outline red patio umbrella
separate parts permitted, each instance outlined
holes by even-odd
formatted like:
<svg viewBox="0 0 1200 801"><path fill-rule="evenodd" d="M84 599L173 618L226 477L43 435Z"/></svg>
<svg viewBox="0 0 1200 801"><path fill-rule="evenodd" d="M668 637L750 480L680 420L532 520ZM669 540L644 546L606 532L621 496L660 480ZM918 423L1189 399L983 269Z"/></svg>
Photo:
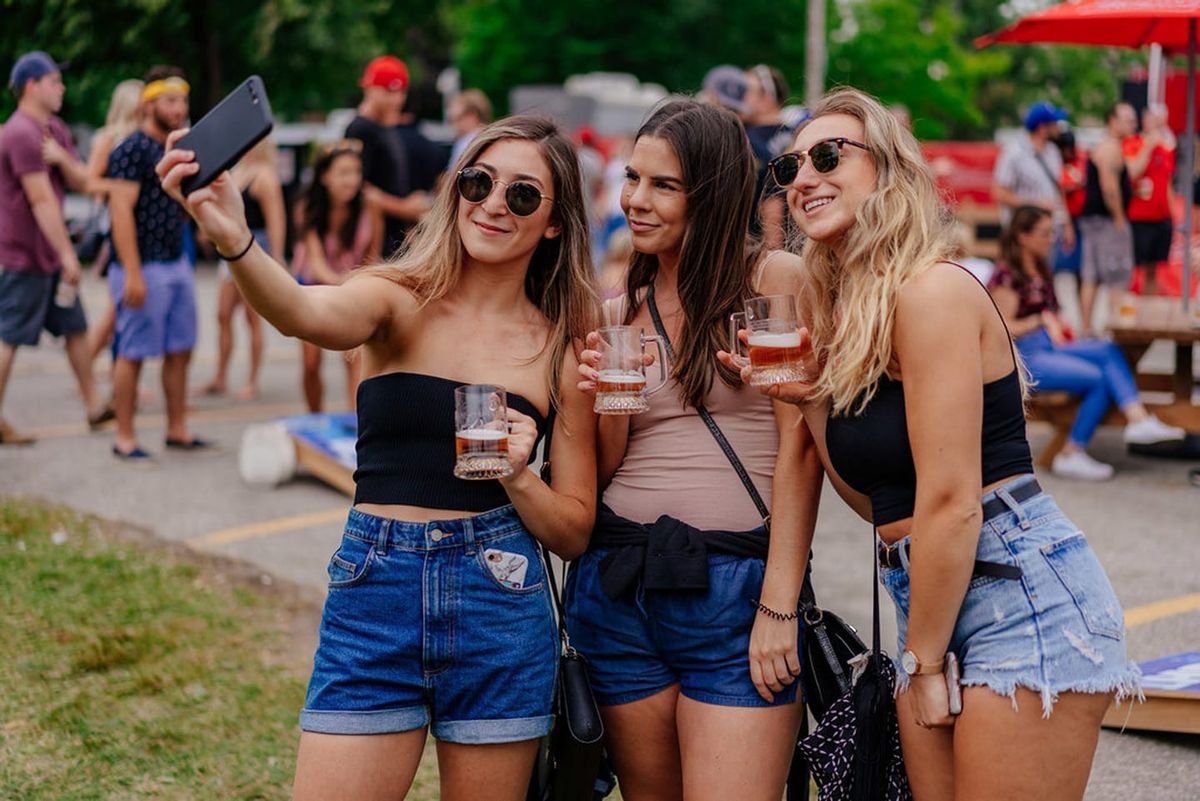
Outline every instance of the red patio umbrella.
<svg viewBox="0 0 1200 801"><path fill-rule="evenodd" d="M1165 50L1188 53L1186 133L1183 144L1184 174L1190 177L1194 172L1196 54L1197 50L1197 24L1200 19L1200 0L1072 0L1026 16L1003 30L975 39L977 48L999 43L1038 43L1113 46L1139 48L1151 44L1160 44ZM1190 244L1193 228L1193 183L1190 179L1184 182L1185 209L1184 242ZM1191 247L1185 247L1183 255L1183 307L1187 310L1190 297Z"/></svg>

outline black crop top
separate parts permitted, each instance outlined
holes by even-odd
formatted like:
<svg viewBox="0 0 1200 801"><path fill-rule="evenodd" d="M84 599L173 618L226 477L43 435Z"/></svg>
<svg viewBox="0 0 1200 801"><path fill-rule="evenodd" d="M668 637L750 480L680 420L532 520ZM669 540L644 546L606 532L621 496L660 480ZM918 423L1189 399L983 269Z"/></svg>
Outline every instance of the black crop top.
<svg viewBox="0 0 1200 801"><path fill-rule="evenodd" d="M830 417L826 429L826 441L830 461L837 472L850 487L871 497L874 525L879 526L912 516L915 504L916 476L908 433L902 382L883 376L875 395L861 415ZM1026 435L1024 410L1018 374L1014 366L1014 371L983 386L982 455L982 486L1009 476L1033 472L1032 459Z"/></svg>
<svg viewBox="0 0 1200 801"><path fill-rule="evenodd" d="M397 372L375 376L360 383L357 395L358 436L356 446L357 458L355 503L410 505L429 508L480 512L506 505L511 501L498 480L463 480L452 475L456 460L455 443L454 390L465 383L439 377L412 373ZM535 419L539 442L545 433L546 418L522 396L509 392L507 398L510 407Z"/></svg>

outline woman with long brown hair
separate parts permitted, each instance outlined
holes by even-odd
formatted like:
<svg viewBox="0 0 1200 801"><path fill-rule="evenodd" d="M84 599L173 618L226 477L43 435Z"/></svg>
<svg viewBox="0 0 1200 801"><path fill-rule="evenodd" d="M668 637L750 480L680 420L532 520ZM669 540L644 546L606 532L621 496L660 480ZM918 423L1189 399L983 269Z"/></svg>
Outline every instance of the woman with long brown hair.
<svg viewBox="0 0 1200 801"><path fill-rule="evenodd" d="M627 799L780 799L802 713L795 680L799 672L797 604L816 516L821 477L819 461L796 407L768 402L717 361L716 350L729 345L729 317L755 295L795 295L801 283L795 256L764 252L748 238L754 186L754 160L739 120L724 109L676 100L657 109L638 131L621 196L634 250L623 301L625 313L609 320L660 334L670 343L670 383L648 398L649 410L635 416L602 416L599 421L599 474L603 503L588 552L573 566L566 585L567 617L573 646L588 659L622 796ZM582 389L597 391L600 337L591 333L581 364ZM727 439L728 454L703 416ZM744 467L745 485L732 464L734 458Z"/></svg>
<svg viewBox="0 0 1200 801"><path fill-rule="evenodd" d="M302 723L294 797L301 800L391 801L407 794L431 730L437 744L442 799L476 799L485 780L489 799L523 800L540 738L549 732L559 644L539 542L566 559L582 553L592 526L595 500L595 426L589 398L574 388L578 353L596 310L576 150L550 120L514 116L480 131L402 252L388 263L362 268L338 285L303 286L256 244L241 214L240 194L228 174L183 199L179 181L196 170L193 153L169 150L158 167L165 189L184 204L229 264L246 301L282 332L333 350L361 349L364 379L359 387L356 495L341 545L329 563L330 585ZM495 470L502 478L468 481L456 477L456 402L482 383L489 413L502 414L496 387L507 389L507 470ZM551 432L554 473L549 486L527 466L537 441Z"/></svg>

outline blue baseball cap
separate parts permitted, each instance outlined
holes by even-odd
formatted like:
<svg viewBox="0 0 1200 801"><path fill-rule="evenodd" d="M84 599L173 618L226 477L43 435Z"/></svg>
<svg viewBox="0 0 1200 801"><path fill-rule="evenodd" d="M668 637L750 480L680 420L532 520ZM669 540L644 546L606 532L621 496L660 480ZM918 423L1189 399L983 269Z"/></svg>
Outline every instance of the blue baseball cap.
<svg viewBox="0 0 1200 801"><path fill-rule="evenodd" d="M19 92L29 80L37 80L49 74L61 71L66 66L55 61L46 53L42 51L32 51L21 56L14 65L10 73L9 86L14 91Z"/></svg>
<svg viewBox="0 0 1200 801"><path fill-rule="evenodd" d="M1068 118L1067 112L1045 101L1040 101L1033 104L1027 112L1024 121L1025 128L1031 132L1045 124L1061 122Z"/></svg>

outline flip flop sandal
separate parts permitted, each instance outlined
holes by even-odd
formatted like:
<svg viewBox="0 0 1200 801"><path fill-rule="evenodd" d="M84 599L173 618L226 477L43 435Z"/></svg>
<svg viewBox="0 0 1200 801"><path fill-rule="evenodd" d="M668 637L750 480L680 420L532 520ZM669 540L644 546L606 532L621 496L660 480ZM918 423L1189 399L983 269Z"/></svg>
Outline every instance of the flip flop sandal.
<svg viewBox="0 0 1200 801"><path fill-rule="evenodd" d="M186 452L209 451L213 450L216 446L214 442L197 437L193 437L188 440L184 440L172 438L167 438L164 443L167 448Z"/></svg>
<svg viewBox="0 0 1200 801"><path fill-rule="evenodd" d="M89 417L87 421L90 429L95 431L116 418L115 410L111 405L107 405L103 410L93 417Z"/></svg>
<svg viewBox="0 0 1200 801"><path fill-rule="evenodd" d="M112 448L112 455L119 461L138 466L150 466L155 463L154 458L151 454L140 447L136 447L132 450L127 452L120 450L115 444Z"/></svg>

